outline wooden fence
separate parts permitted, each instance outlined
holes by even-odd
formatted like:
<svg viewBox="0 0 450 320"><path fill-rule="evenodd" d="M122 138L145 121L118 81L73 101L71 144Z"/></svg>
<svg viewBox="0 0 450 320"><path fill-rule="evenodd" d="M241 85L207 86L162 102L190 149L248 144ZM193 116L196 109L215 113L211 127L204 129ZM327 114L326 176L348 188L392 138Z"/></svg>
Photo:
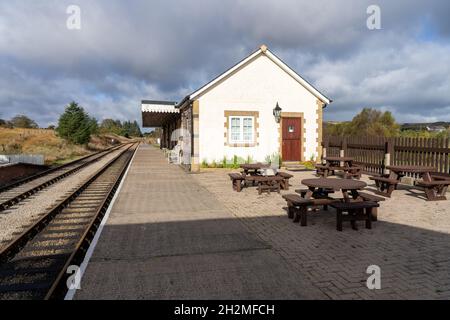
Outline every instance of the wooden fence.
<svg viewBox="0 0 450 320"><path fill-rule="evenodd" d="M450 173L450 148L449 139L425 138L401 138L365 137L342 137L328 136L324 138L322 145L324 149L323 155L332 156L347 156L354 157L355 162L363 166L364 173L377 175L385 172L385 165L418 165L434 167L437 172Z"/></svg>

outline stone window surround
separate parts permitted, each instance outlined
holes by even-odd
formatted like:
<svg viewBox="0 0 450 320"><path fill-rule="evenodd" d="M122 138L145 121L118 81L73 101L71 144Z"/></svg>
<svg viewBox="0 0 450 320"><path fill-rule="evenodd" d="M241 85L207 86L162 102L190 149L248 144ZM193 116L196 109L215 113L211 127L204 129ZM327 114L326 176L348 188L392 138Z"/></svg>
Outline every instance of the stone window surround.
<svg viewBox="0 0 450 320"><path fill-rule="evenodd" d="M225 110L224 113L225 120L224 123L224 146L235 147L254 147L259 145L259 111L249 111L229 110ZM241 117L250 116L254 118L254 143L229 143L229 116L239 116Z"/></svg>

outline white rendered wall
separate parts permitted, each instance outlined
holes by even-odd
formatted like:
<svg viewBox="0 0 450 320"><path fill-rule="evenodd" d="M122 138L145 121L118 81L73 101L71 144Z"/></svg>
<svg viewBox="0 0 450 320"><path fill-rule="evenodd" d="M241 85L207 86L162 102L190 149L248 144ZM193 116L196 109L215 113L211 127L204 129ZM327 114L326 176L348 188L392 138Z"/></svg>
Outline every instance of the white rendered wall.
<svg viewBox="0 0 450 320"><path fill-rule="evenodd" d="M278 152L279 148L279 125L275 121L273 114L273 109L278 101L283 112L302 112L305 118L306 140L303 158L308 161L311 156L317 157L316 149L318 136L317 131L317 98L313 95L283 70L263 54L224 81L211 89L199 98L199 161L205 160L209 162L216 161L220 162L225 155L228 159L235 155L245 158L249 155L256 161L264 161L266 156ZM233 147L224 145L225 140L224 135L225 110L259 111L259 145L254 147Z"/></svg>

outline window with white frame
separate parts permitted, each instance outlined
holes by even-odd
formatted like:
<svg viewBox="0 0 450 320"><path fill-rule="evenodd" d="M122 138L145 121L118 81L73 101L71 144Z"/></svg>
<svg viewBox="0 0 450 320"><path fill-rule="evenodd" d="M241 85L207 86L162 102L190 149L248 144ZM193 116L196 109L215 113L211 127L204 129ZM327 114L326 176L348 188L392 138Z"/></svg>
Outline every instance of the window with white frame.
<svg viewBox="0 0 450 320"><path fill-rule="evenodd" d="M254 143L254 116L229 116L229 143Z"/></svg>

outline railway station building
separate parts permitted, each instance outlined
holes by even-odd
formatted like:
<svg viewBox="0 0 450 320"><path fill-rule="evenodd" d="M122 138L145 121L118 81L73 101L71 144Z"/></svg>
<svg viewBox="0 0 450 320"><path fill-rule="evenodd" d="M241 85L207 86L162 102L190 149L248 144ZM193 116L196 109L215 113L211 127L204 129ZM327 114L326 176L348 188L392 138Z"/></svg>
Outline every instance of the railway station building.
<svg viewBox="0 0 450 320"><path fill-rule="evenodd" d="M142 100L141 106L143 127L162 127L161 147L179 152L180 163L192 171L198 171L202 162L213 162L220 163L225 159L236 157L264 162L269 157L276 154L281 156L283 162L296 162L321 158L322 126L323 109L332 101L310 84L269 50L266 46L262 45L259 49L211 81L178 102L166 101Z"/></svg>

